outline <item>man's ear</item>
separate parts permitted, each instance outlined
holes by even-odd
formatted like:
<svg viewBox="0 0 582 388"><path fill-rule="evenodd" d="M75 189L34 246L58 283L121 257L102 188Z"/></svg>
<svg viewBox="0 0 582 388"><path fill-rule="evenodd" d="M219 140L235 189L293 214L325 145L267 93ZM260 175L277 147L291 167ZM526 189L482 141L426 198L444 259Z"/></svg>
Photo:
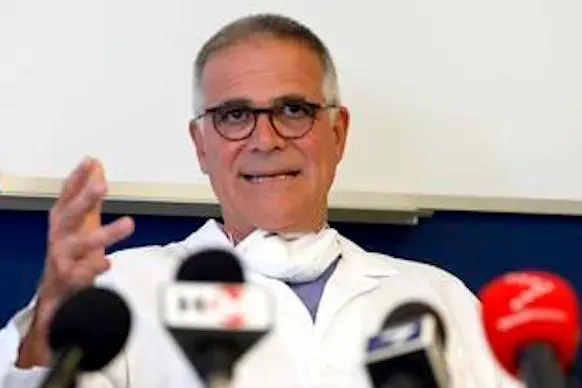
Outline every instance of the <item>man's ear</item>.
<svg viewBox="0 0 582 388"><path fill-rule="evenodd" d="M345 107L339 107L337 111L334 115L332 122L332 128L335 138L335 145L337 162L339 163L343 157L345 149L347 139L348 131L350 120L350 115L348 109Z"/></svg>
<svg viewBox="0 0 582 388"><path fill-rule="evenodd" d="M203 173L207 175L207 171L206 152L204 142L204 136L202 132L202 129L197 121L191 120L189 124L189 132L195 148L200 168Z"/></svg>

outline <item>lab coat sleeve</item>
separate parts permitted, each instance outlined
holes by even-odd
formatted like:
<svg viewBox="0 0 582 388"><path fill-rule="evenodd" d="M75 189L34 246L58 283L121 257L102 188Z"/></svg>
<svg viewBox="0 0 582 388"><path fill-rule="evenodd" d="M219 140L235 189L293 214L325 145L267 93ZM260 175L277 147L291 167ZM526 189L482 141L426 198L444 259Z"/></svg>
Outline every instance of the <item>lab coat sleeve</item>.
<svg viewBox="0 0 582 388"><path fill-rule="evenodd" d="M5 327L0 330L0 380L2 388L34 387L39 385L47 371L47 368L41 367L36 367L29 369L21 369L15 366L21 341L30 324L34 301L31 301L29 305L22 309L9 320Z"/></svg>

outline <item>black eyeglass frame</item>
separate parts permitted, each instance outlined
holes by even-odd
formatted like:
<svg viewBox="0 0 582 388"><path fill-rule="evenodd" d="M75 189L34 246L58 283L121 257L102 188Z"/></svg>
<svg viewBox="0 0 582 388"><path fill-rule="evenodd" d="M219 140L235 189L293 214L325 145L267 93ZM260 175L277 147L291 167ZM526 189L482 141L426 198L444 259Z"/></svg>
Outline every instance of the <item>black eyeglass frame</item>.
<svg viewBox="0 0 582 388"><path fill-rule="evenodd" d="M309 115L311 122L300 134L289 136L282 133L275 123L274 119L274 115L283 108L285 104L278 104L274 106L261 108L257 107L244 106L239 108L243 108L247 110L252 114L253 120L252 124L247 131L243 132L244 136L236 137L227 136L218 129L216 113L223 109L229 108L224 104L206 109L192 120L197 121L206 116L211 115L214 130L223 138L230 141L238 141L247 139L252 135L256 128L259 116L267 113L270 124L277 134L284 139L293 140L301 138L311 131L319 113L324 110L331 109L338 109L339 105L332 103L324 105L317 103L303 101L299 103L311 109L313 113Z"/></svg>

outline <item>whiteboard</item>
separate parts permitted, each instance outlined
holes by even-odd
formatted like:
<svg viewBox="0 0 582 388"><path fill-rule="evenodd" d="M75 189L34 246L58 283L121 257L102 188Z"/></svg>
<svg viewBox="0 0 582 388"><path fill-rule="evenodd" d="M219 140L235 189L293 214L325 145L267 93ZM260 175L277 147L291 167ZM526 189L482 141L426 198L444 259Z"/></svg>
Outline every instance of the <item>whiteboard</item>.
<svg viewBox="0 0 582 388"><path fill-rule="evenodd" d="M0 0L0 171L23 176L62 178L84 155L91 154L103 160L110 180L127 183L194 184L207 186L206 177L200 172L186 128L191 114L191 75L194 56L206 38L229 20L252 12L273 11L292 16L308 24L328 44L337 65L344 104L350 108L352 117L346 156L342 162L333 191L397 194L582 201L582 52L580 48L582 4L579 0L499 0L477 1L455 0L360 1L254 0L99 0Z"/></svg>

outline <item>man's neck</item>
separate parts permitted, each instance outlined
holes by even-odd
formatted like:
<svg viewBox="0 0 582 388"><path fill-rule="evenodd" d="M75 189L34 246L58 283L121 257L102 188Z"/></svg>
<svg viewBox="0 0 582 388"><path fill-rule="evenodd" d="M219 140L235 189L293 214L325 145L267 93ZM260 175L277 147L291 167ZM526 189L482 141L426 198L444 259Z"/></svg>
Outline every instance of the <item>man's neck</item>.
<svg viewBox="0 0 582 388"><path fill-rule="evenodd" d="M329 226L328 225L327 222L324 221L319 224L315 226L310 228L294 229L290 229L278 231L272 231L273 234L279 235L286 239L292 240L300 237L310 233L316 233ZM237 228L230 224L225 223L221 225L222 229L228 238L233 244L237 244L258 228L251 228L241 229Z"/></svg>

